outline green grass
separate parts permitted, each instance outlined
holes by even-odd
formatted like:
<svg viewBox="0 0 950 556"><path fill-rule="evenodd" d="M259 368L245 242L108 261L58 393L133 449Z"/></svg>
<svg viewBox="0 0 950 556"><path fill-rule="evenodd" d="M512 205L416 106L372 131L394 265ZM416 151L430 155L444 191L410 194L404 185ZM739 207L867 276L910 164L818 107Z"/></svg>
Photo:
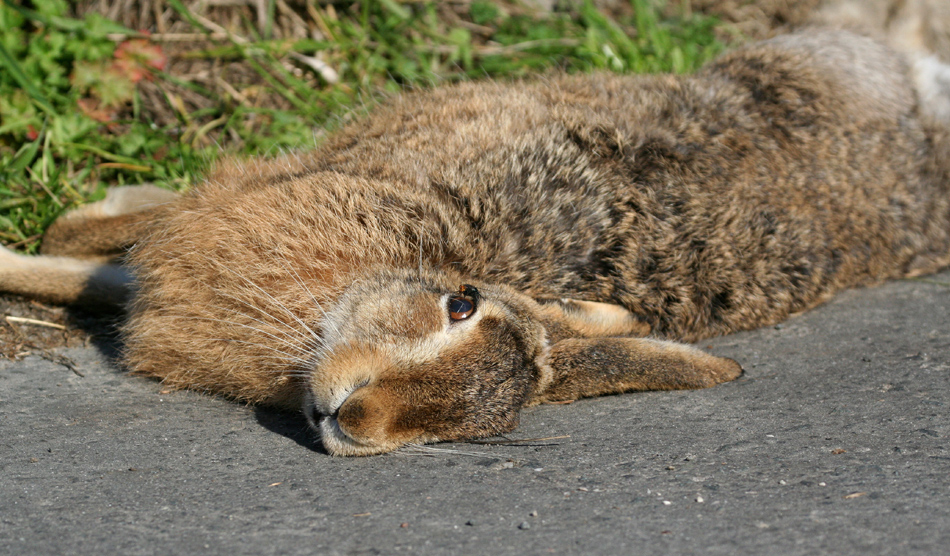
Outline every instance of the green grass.
<svg viewBox="0 0 950 556"><path fill-rule="evenodd" d="M566 12L534 14L481 0L468 4L468 13L445 19L434 2L395 0L367 1L330 7L312 2L306 18L323 33L324 40L274 40L272 12L260 33L228 37L182 55L198 60L215 59L246 64L273 102L263 106L241 102L161 71L162 44L95 15L77 21L65 0L34 0L32 9L23 8L17 0L0 0L0 175L0 242L31 252L36 250L43 230L68 207L102 196L109 185L151 182L181 190L194 184L221 153L252 155L313 146L320 134L313 131L331 127L388 93L407 88L482 77L506 78L541 72L553 67L571 71L609 70L620 72L690 72L719 52L723 46L716 38L716 20L698 15L665 18L651 0L632 0L631 17L613 22L587 1ZM176 114L173 124L152 121L139 87L149 79L162 91L176 87L205 99L204 108L188 111L168 92L163 109ZM332 84L312 70L290 71L285 62L291 55L303 60L318 53L340 78ZM180 0L167 0L180 20L190 23L194 33L211 33L216 28L188 11Z"/></svg>

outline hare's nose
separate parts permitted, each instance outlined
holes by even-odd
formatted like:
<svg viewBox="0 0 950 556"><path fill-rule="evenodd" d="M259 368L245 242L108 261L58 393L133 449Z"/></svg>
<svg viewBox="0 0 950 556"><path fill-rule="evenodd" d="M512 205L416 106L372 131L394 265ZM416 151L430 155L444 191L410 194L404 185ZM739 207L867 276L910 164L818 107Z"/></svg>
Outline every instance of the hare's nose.
<svg viewBox="0 0 950 556"><path fill-rule="evenodd" d="M390 423L393 417L392 399L383 391L373 386L364 386L353 390L332 417L343 434L359 442L373 444L385 440Z"/></svg>
<svg viewBox="0 0 950 556"><path fill-rule="evenodd" d="M334 418L338 418L341 409L356 391L366 386L370 383L370 379L364 379L359 382L346 389L343 394L339 398L335 407L328 415Z"/></svg>
<svg viewBox="0 0 950 556"><path fill-rule="evenodd" d="M333 416L339 423L347 423L353 426L358 425L365 416L366 413L364 405L361 400L351 400L349 397L340 407Z"/></svg>

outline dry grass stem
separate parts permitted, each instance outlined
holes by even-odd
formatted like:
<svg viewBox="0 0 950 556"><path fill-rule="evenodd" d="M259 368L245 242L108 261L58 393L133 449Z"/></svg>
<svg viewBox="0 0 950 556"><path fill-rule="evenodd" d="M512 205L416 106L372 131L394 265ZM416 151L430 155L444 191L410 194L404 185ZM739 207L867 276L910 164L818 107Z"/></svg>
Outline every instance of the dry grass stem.
<svg viewBox="0 0 950 556"><path fill-rule="evenodd" d="M11 316L6 316L5 319L9 322L14 323L31 325L57 329L62 330L66 330L65 326L50 322L34 319Z"/></svg>

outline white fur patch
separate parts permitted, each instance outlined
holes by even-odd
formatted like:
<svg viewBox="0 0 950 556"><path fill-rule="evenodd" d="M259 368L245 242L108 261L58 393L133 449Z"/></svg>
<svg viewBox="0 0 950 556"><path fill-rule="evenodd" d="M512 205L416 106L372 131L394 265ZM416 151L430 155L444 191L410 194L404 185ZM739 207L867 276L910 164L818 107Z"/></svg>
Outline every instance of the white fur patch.
<svg viewBox="0 0 950 556"><path fill-rule="evenodd" d="M70 211L60 218L67 219L79 219L113 217L137 212L158 206L172 201L177 198L177 194L172 191L148 184L116 187L107 190L106 196L103 200L85 205Z"/></svg>
<svg viewBox="0 0 950 556"><path fill-rule="evenodd" d="M944 64L935 56L929 56L916 59L913 66L913 73L914 81L922 111L926 115L943 122L950 124L950 65Z"/></svg>

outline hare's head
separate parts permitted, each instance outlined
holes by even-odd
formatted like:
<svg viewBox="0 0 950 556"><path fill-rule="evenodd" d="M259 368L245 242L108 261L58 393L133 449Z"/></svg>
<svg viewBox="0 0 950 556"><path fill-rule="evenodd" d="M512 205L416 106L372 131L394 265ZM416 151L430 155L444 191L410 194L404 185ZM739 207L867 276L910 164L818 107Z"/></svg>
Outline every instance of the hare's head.
<svg viewBox="0 0 950 556"><path fill-rule="evenodd" d="M507 287L477 282L462 284L440 273L384 273L355 282L327 313L321 327L324 339L310 375L305 412L312 425L320 429L325 447L336 455L367 455L390 451L406 444L481 437L508 432L518 424L518 411L528 403L632 389L706 386L715 382L684 383L681 371L676 380L657 384L643 373L648 360L665 357L682 367L683 349L693 358L721 361L685 346L632 338L610 338L597 342L580 338L643 335L648 328L618 306L597 303L564 301L540 303ZM632 382L621 376L625 369L639 373Z"/></svg>

